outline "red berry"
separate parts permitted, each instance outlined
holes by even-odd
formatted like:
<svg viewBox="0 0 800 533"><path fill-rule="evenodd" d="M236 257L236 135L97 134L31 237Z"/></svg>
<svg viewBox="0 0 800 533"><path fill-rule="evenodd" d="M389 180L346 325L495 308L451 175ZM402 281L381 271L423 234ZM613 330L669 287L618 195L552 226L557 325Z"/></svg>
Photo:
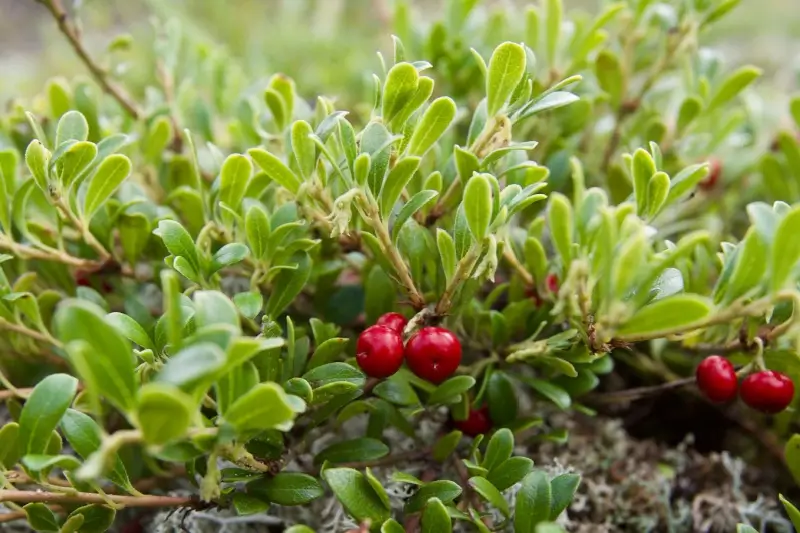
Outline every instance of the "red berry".
<svg viewBox="0 0 800 533"><path fill-rule="evenodd" d="M356 349L356 360L359 366L368 376L378 378L386 378L397 372L402 365L403 357L403 345L401 336L395 331L384 326L374 325L363 331L358 338Z"/></svg>
<svg viewBox="0 0 800 533"><path fill-rule="evenodd" d="M718 355L713 355L704 359L698 366L696 370L696 379L698 387L705 396L710 400L714 402L723 403L731 401L736 397L738 386L738 382L734 367L727 359Z"/></svg>
<svg viewBox="0 0 800 533"><path fill-rule="evenodd" d="M456 421L452 424L466 435L473 437L482 434L488 433L492 427L492 422L489 415L489 411L487 407L481 407L483 408L470 410L467 420Z"/></svg>
<svg viewBox="0 0 800 533"><path fill-rule="evenodd" d="M409 367L416 375L433 383L441 383L453 374L460 364L462 351L460 342L452 332L446 329L438 327L425 327L420 330L407 342L405 350L406 359Z"/></svg>
<svg viewBox="0 0 800 533"><path fill-rule="evenodd" d="M552 293L558 293L559 289L559 282L558 278L556 274L550 273L546 278L545 282L548 290Z"/></svg>
<svg viewBox="0 0 800 533"><path fill-rule="evenodd" d="M722 167L721 162L717 159L713 158L709 160L709 172L705 179L699 183L699 186L702 190L707 191L714 189L721 175Z"/></svg>
<svg viewBox="0 0 800 533"><path fill-rule="evenodd" d="M384 326L397 332L402 334L407 322L406 318L400 314L395 312L391 312L383 315L376 320L376 325Z"/></svg>
<svg viewBox="0 0 800 533"><path fill-rule="evenodd" d="M790 378L784 374L779 372L767 370L751 374L742 381L741 388L741 397L745 404L754 409L769 414L775 414L784 410L792 401L794 394L794 385Z"/></svg>

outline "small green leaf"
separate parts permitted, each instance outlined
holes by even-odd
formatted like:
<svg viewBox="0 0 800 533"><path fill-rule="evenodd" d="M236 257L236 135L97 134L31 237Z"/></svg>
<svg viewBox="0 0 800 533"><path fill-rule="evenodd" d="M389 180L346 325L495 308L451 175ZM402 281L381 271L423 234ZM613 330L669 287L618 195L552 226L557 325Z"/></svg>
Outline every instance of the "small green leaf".
<svg viewBox="0 0 800 533"><path fill-rule="evenodd" d="M19 426L16 422L8 422L0 428L0 465L7 470L12 469L20 459L23 453L20 446L19 433L20 435Z"/></svg>
<svg viewBox="0 0 800 533"><path fill-rule="evenodd" d="M360 149L363 154L368 154L370 163L367 183L371 191L377 195L381 189L391 157L391 146L395 140L401 137L393 137L386 127L381 122L373 121L368 124L364 129L361 135L361 142Z"/></svg>
<svg viewBox="0 0 800 533"><path fill-rule="evenodd" d="M405 505L405 513L415 513L421 511L430 498L436 497L444 503L450 503L462 494L462 489L457 483L447 480L436 480L421 486L407 501Z"/></svg>
<svg viewBox="0 0 800 533"><path fill-rule="evenodd" d="M71 471L77 469L81 464L79 460L70 455L27 455L22 458L22 462L28 470L35 472L39 472L57 467L62 470L67 471Z"/></svg>
<svg viewBox="0 0 800 533"><path fill-rule="evenodd" d="M795 530L800 530L800 511L791 503L785 499L783 495L779 495L779 498L786 511Z"/></svg>
<svg viewBox="0 0 800 533"><path fill-rule="evenodd" d="M432 392L427 401L428 405L433 405L443 403L452 403L457 400L460 401L457 397L469 391L476 383L475 379L471 376L456 376L446 380L442 383Z"/></svg>
<svg viewBox="0 0 800 533"><path fill-rule="evenodd" d="M248 491L266 499L271 502L279 505L288 506L305 505L325 494L323 488L319 481L313 477L302 473L282 472L274 476L262 478L247 484Z"/></svg>
<svg viewBox="0 0 800 533"><path fill-rule="evenodd" d="M507 518L510 514L508 504L498 489L493 485L484 477L477 476L469 479L469 485L488 502L502 513Z"/></svg>
<svg viewBox="0 0 800 533"><path fill-rule="evenodd" d="M274 318L278 316L290 305L305 286L311 275L311 269L312 265L309 255L305 252L298 252L293 256L292 261L296 261L297 268L289 270L281 270L273 280L272 285L274 288L267 302L265 311L268 316Z"/></svg>
<svg viewBox="0 0 800 533"><path fill-rule="evenodd" d="M311 137L314 133L310 124L302 120L298 120L292 126L291 137L293 154L302 178L309 179L315 171L316 163L316 145L314 141Z"/></svg>
<svg viewBox="0 0 800 533"><path fill-rule="evenodd" d="M267 252L269 248L269 237L271 233L271 228L269 218L265 210L261 204L253 204L247 210L245 218L245 227L248 244L255 260L263 260L267 259Z"/></svg>
<svg viewBox="0 0 800 533"><path fill-rule="evenodd" d="M385 122L390 123L394 118L407 104L414 96L417 92L419 81L419 74L416 68L410 63L402 62L393 66L388 72L382 98L382 115Z"/></svg>
<svg viewBox="0 0 800 533"><path fill-rule="evenodd" d="M663 172L656 172L650 179L648 183L647 194L647 214L651 219L658 215L665 203L669 194L670 182L669 176Z"/></svg>
<svg viewBox="0 0 800 533"><path fill-rule="evenodd" d="M514 444L514 437L512 432L506 428L500 428L491 438L487 446L481 466L489 471L492 470L510 458L513 452Z"/></svg>
<svg viewBox="0 0 800 533"><path fill-rule="evenodd" d="M105 317L105 321L116 329L120 333L133 342L146 349L154 349L155 347L149 336L142 326L131 317L122 313L114 312L109 314Z"/></svg>
<svg viewBox="0 0 800 533"><path fill-rule="evenodd" d="M504 425L509 423L517 418L518 408L517 397L512 384L505 373L500 371L494 371L489 378L487 393L487 402L491 420L498 425Z"/></svg>
<svg viewBox="0 0 800 533"><path fill-rule="evenodd" d="M634 191L637 208L637 212L643 215L647 213L647 203L648 187L651 179L657 171L654 159L648 151L641 148L634 153L632 167Z"/></svg>
<svg viewBox="0 0 800 533"><path fill-rule="evenodd" d="M234 294L233 301L240 313L244 316L252 320L256 318L261 311L263 306L263 295L259 292L243 292L235 295Z"/></svg>
<svg viewBox="0 0 800 533"><path fill-rule="evenodd" d="M437 246L445 276L446 283L449 284L454 276L457 266L456 252L454 240L447 231L441 228L437 228L436 234L437 240Z"/></svg>
<svg viewBox="0 0 800 533"><path fill-rule="evenodd" d="M549 516L550 520L556 520L561 514L570 504L581 480L581 476L576 474L562 474L550 480L550 484L552 496L550 514Z"/></svg>
<svg viewBox="0 0 800 533"><path fill-rule="evenodd" d="M680 107L676 124L677 130L680 133L684 132L694 120L701 113L703 106L702 100L696 96L690 95L685 98Z"/></svg>
<svg viewBox="0 0 800 533"><path fill-rule="evenodd" d="M288 166L277 157L271 153L259 148L248 149L248 153L254 161L264 172L269 178L294 194L298 192L301 182L297 175L290 170Z"/></svg>
<svg viewBox="0 0 800 533"><path fill-rule="evenodd" d="M188 395L174 386L162 383L148 383L140 387L137 400L136 419L146 442L151 445L164 445L182 438L191 423L196 408Z"/></svg>
<svg viewBox="0 0 800 533"><path fill-rule="evenodd" d="M132 165L130 159L120 154L113 154L104 159L100 164L89 182L83 206L83 218L89 222L98 210L102 207L130 174Z"/></svg>
<svg viewBox="0 0 800 533"><path fill-rule="evenodd" d="M549 382L538 379L525 379L525 382L538 393L554 403L561 409L568 409L571 404L571 399L568 393L563 389Z"/></svg>
<svg viewBox="0 0 800 533"><path fill-rule="evenodd" d="M515 533L535 533L536 525L549 519L551 508L551 487L545 473L541 471L533 471L522 480L522 485L516 496L516 503L514 521Z"/></svg>
<svg viewBox="0 0 800 533"><path fill-rule="evenodd" d="M242 261L248 257L250 251L247 246L241 243L229 243L220 248L212 257L209 273L213 274L223 268L233 265Z"/></svg>
<svg viewBox="0 0 800 533"><path fill-rule="evenodd" d="M89 133L89 128L87 120L81 112L72 110L67 112L59 119L56 132L55 148L59 147L63 143L71 140L78 141L86 141Z"/></svg>
<svg viewBox="0 0 800 533"><path fill-rule="evenodd" d="M125 214L120 215L117 225L120 235L120 240L123 250L125 259L132 265L136 264L140 256L145 249L149 241L152 228L150 221L144 214L139 213Z"/></svg>
<svg viewBox="0 0 800 533"><path fill-rule="evenodd" d="M368 461L381 458L387 455L390 450L384 443L376 439L364 437L336 443L322 450L315 456L314 460L315 464L321 464L326 461L334 464L361 461Z"/></svg>
<svg viewBox="0 0 800 533"><path fill-rule="evenodd" d="M348 514L360 522L369 520L376 525L382 523L390 518L390 512L384 505L381 499L376 493L364 475L354 469L346 468L328 468L321 474Z"/></svg>
<svg viewBox="0 0 800 533"><path fill-rule="evenodd" d="M391 502L388 495L382 485L380 481L376 478L368 466L365 470L365 476L369 483L384 505L385 509L391 510Z"/></svg>
<svg viewBox="0 0 800 533"><path fill-rule="evenodd" d="M393 209L399 198L419 167L420 161L420 157L406 157L397 162L389 173L384 182L379 196L381 209L381 216L386 219Z"/></svg>
<svg viewBox="0 0 800 533"><path fill-rule="evenodd" d="M770 287L773 292L777 292L789 284L792 272L800 260L800 233L798 229L800 225L800 206L794 208L782 218L775 233L772 250Z"/></svg>
<svg viewBox="0 0 800 533"><path fill-rule="evenodd" d="M292 422L297 414L305 410L305 403L298 398L288 396L282 388L274 383L261 383L239 398L228 410L225 415L225 420L239 432L250 430L281 429L290 427Z"/></svg>
<svg viewBox="0 0 800 533"><path fill-rule="evenodd" d="M60 160L61 168L60 178L64 187L68 189L79 176L94 162L98 152L97 146L93 143L85 141L72 144L64 154Z"/></svg>
<svg viewBox="0 0 800 533"><path fill-rule="evenodd" d="M22 455L37 454L45 454L52 434L64 414L72 402L77 392L78 381L74 377L64 374L53 374L44 378L38 383L25 403L19 419L19 442Z"/></svg>
<svg viewBox="0 0 800 533"><path fill-rule="evenodd" d="M415 391L408 381L398 374L396 374L379 383L374 387L373 391L376 396L396 405L407 406L419 405L420 401Z"/></svg>
<svg viewBox="0 0 800 533"><path fill-rule="evenodd" d="M233 506L238 516L247 516L265 513L269 508L270 504L268 502L256 497L238 492L233 495L232 500Z"/></svg>
<svg viewBox="0 0 800 533"><path fill-rule="evenodd" d="M548 213L547 217L552 240L564 264L565 269L570 264L574 229L574 222L572 206L567 198L563 195L559 193L553 193L550 198Z"/></svg>
<svg viewBox="0 0 800 533"><path fill-rule="evenodd" d="M29 503L23 507L29 524L35 531L44 532L58 532L60 528L60 521L51 509L46 505L42 503Z"/></svg>
<svg viewBox="0 0 800 533"><path fill-rule="evenodd" d="M358 387L363 386L366 380L365 375L358 369L344 362L333 362L311 369L301 377L307 381L315 388L318 388L331 383L342 382L342 381L352 383Z"/></svg>
<svg viewBox="0 0 800 533"><path fill-rule="evenodd" d="M506 490L522 480L526 476L533 471L533 461L526 457L511 457L494 468L488 474L487 479L501 492Z"/></svg>
<svg viewBox="0 0 800 533"><path fill-rule="evenodd" d="M423 511L421 519L421 529L422 533L448 533L452 531L452 521L444 504L439 499L434 497L428 500Z"/></svg>
<svg viewBox="0 0 800 533"><path fill-rule="evenodd" d="M476 174L470 178L465 187L463 203L464 211L469 229L475 240L482 241L487 235L488 230L492 215L492 187L488 179L483 174Z"/></svg>
<svg viewBox="0 0 800 533"><path fill-rule="evenodd" d="M498 46L494 51L489 62L486 88L487 98L487 112L490 117L496 116L506 103L525 74L526 62L526 56L524 48L518 44L510 42L505 42Z"/></svg>
<svg viewBox="0 0 800 533"><path fill-rule="evenodd" d="M561 29L563 14L563 7L562 0L547 0L546 5L545 28L545 41L547 57L551 69L556 69L556 56L562 29Z"/></svg>
<svg viewBox="0 0 800 533"><path fill-rule="evenodd" d="M28 146L26 150L25 157L26 164L31 172L38 187L48 195L49 177L48 170L51 154L38 139L34 139Z"/></svg>
<svg viewBox="0 0 800 533"><path fill-rule="evenodd" d="M743 66L732 73L720 84L717 90L711 98L707 110L712 111L722 106L734 98L758 78L762 73L760 69L750 66Z"/></svg>
<svg viewBox="0 0 800 533"><path fill-rule="evenodd" d="M194 242L186 229L178 222L171 220L161 220L153 233L161 238L170 254L177 257L182 257L187 260L196 273L200 271L200 263L197 249Z"/></svg>
<svg viewBox="0 0 800 533"><path fill-rule="evenodd" d="M449 458L456 448L461 440L463 435L461 431L457 430L453 430L439 439L434 446L432 452L432 457L437 461L442 462Z"/></svg>
<svg viewBox="0 0 800 533"><path fill-rule="evenodd" d="M245 194L253 169L251 161L245 156L240 154L231 154L225 160L222 165L220 172L220 184L219 201L237 211ZM223 219L227 218L223 212Z"/></svg>
<svg viewBox="0 0 800 533"><path fill-rule="evenodd" d="M618 57L612 52L608 50L603 50L597 56L595 63L595 74L601 89L607 93L613 107L618 108L621 104L625 88L625 77Z"/></svg>
<svg viewBox="0 0 800 533"><path fill-rule="evenodd" d="M692 294L679 294L655 302L641 309L617 331L617 337L623 340L645 339L661 337L674 333L689 331L694 328L700 327L712 312L713 306L707 298Z"/></svg>
<svg viewBox="0 0 800 533"><path fill-rule="evenodd" d="M709 169L708 164L697 164L685 168L672 178L669 193L667 200L667 204L671 203L694 190L698 183L704 179L708 174Z"/></svg>
<svg viewBox="0 0 800 533"><path fill-rule="evenodd" d="M737 255L735 266L725 290L725 301L730 302L761 286L767 271L769 251L768 247L756 230L751 227L748 231Z"/></svg>
<svg viewBox="0 0 800 533"><path fill-rule="evenodd" d="M455 103L450 97L440 97L432 102L428 108L424 113L415 127L414 132L408 146L408 154L422 157L428 152L447 130L453 122L457 112L457 108Z"/></svg>
<svg viewBox="0 0 800 533"><path fill-rule="evenodd" d="M422 190L414 195L401 209L394 221L392 231L392 241L396 244L401 230L403 226L415 213L429 204L440 194L434 190Z"/></svg>
<svg viewBox="0 0 800 533"><path fill-rule="evenodd" d="M211 380L216 373L225 365L226 359L225 355L219 346L210 342L200 342L184 348L169 358L167 362L156 377L156 381L176 386L188 391L195 385L201 382Z"/></svg>

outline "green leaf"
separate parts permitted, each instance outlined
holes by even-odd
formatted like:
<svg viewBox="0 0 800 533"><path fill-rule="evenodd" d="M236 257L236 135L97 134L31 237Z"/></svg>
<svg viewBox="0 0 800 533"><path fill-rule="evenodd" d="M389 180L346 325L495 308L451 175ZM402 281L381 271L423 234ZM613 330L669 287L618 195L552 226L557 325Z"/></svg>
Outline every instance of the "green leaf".
<svg viewBox="0 0 800 533"><path fill-rule="evenodd" d="M343 381L351 383L359 387L363 386L366 380L365 375L358 369L349 364L341 362L334 362L311 369L301 377L307 381L315 388L318 388L328 384Z"/></svg>
<svg viewBox="0 0 800 533"><path fill-rule="evenodd" d="M247 484L248 491L279 505L288 506L305 505L325 494L323 488L317 479L306 474L290 472L282 472L270 477L264 477Z"/></svg>
<svg viewBox="0 0 800 533"><path fill-rule="evenodd" d="M19 426L16 422L8 422L0 428L0 465L7 470L12 469L20 459L23 453L20 447L19 433L20 435Z"/></svg>
<svg viewBox="0 0 800 533"><path fill-rule="evenodd" d="M57 126L56 133L55 148L59 147L63 143L71 140L80 141L86 141L89 133L89 128L87 120L81 112L72 110L65 113L59 120Z"/></svg>
<svg viewBox="0 0 800 533"><path fill-rule="evenodd" d="M513 386L505 373L500 371L496 371L490 374L487 391L487 402L491 420L498 425L504 425L512 422L517 418L518 408L516 395Z"/></svg>
<svg viewBox="0 0 800 533"><path fill-rule="evenodd" d="M220 172L220 184L219 201L225 204L235 210L238 210L244 195L253 170L252 164L246 156L239 154L231 154L225 160L222 165ZM223 219L227 218L223 213Z"/></svg>
<svg viewBox="0 0 800 533"><path fill-rule="evenodd" d="M489 471L497 467L511 457L514 446L514 437L512 432L506 428L500 428L491 438L487 446L481 466Z"/></svg>
<svg viewBox="0 0 800 533"><path fill-rule="evenodd" d="M405 505L405 513L415 513L421 511L430 498L436 497L444 503L450 503L461 495L462 489L457 483L447 480L436 480L421 486L407 501Z"/></svg>
<svg viewBox="0 0 800 533"><path fill-rule="evenodd" d="M460 430L454 430L439 439L434 446L432 452L432 457L437 461L442 462L449 458L455 450L462 438L463 434Z"/></svg>
<svg viewBox="0 0 800 533"><path fill-rule="evenodd" d="M647 201L648 187L651 179L657 171L654 159L648 151L641 148L634 153L632 166L633 182L637 208L637 213L644 215L647 213Z"/></svg>
<svg viewBox="0 0 800 533"><path fill-rule="evenodd" d="M461 400L456 398L467 392L475 385L476 381L472 376L456 376L448 379L439 385L430 395L427 402L428 406L443 403L453 403Z"/></svg>
<svg viewBox="0 0 800 533"><path fill-rule="evenodd" d="M122 313L114 312L109 314L105 317L105 321L116 329L120 333L133 342L145 349L155 349L153 342L142 326L131 317Z"/></svg>
<svg viewBox="0 0 800 533"><path fill-rule="evenodd" d="M77 469L81 464L79 460L70 455L36 455L27 455L22 458L22 462L28 470L35 472L39 472L57 467L65 471L71 471Z"/></svg>
<svg viewBox="0 0 800 533"><path fill-rule="evenodd" d="M708 164L698 164L687 167L672 178L669 193L667 200L667 205L682 197L693 190L708 174L709 169Z"/></svg>
<svg viewBox="0 0 800 533"><path fill-rule="evenodd" d="M269 502L264 501L256 497L237 492L233 494L232 500L233 506L238 516L247 516L265 513L269 508Z"/></svg>
<svg viewBox="0 0 800 533"><path fill-rule="evenodd" d="M451 125L455 119L457 111L457 107L454 101L448 97L440 97L432 102L423 114L416 126L408 146L408 154L423 157L443 135Z"/></svg>
<svg viewBox="0 0 800 533"><path fill-rule="evenodd" d="M475 240L479 242L483 240L487 235L488 230L492 215L492 187L489 181L484 175L476 174L470 178L465 187L463 203L464 211L469 229Z"/></svg>
<svg viewBox="0 0 800 533"><path fill-rule="evenodd" d="M550 484L552 496L550 512L550 520L556 520L561 514L570 504L581 480L581 476L576 474L562 474L550 480Z"/></svg>
<svg viewBox="0 0 800 533"><path fill-rule="evenodd" d="M104 159L100 164L89 182L83 206L83 219L89 222L96 213L107 201L129 175L131 171L131 162L126 156L119 154L113 154Z"/></svg>
<svg viewBox="0 0 800 533"><path fill-rule="evenodd" d="M49 194L48 186L49 180L48 168L51 157L50 151L38 140L34 139L28 146L26 150L25 157L26 164L31 172L38 187L45 193Z"/></svg>
<svg viewBox="0 0 800 533"><path fill-rule="evenodd" d="M60 160L61 168L60 178L64 187L68 189L79 176L94 162L98 152L98 147L93 143L84 141L72 144L64 154Z"/></svg>
<svg viewBox="0 0 800 533"><path fill-rule="evenodd" d="M554 91L537 100L533 101L521 109L515 120L521 120L529 117L535 114L545 111L557 109L571 104L580 100L580 97L570 92L564 91Z"/></svg>
<svg viewBox="0 0 800 533"><path fill-rule="evenodd" d="M314 460L315 464L321 464L326 461L334 464L361 461L369 461L386 456L390 450L384 443L379 440L365 437L336 443L322 450L315 456Z"/></svg>
<svg viewBox="0 0 800 533"><path fill-rule="evenodd" d="M58 532L60 528L59 520L52 510L46 505L42 503L29 503L23 507L29 524L35 531L42 532Z"/></svg>
<svg viewBox="0 0 800 533"><path fill-rule="evenodd" d="M247 210L245 218L245 228L248 244L255 260L263 260L267 259L267 252L269 249L269 239L271 232L271 228L269 218L266 211L261 204L252 204Z"/></svg>
<svg viewBox="0 0 800 533"><path fill-rule="evenodd" d="M638 274L646 265L646 255L648 251L648 243L644 232L640 231L626 240L617 252L612 272L613 276L613 281L614 293L617 299L622 300L629 296L629 291L631 287L637 280Z"/></svg>
<svg viewBox="0 0 800 533"><path fill-rule="evenodd" d="M769 248L755 229L751 227L748 231L738 251L735 266L725 290L726 302L732 301L761 286L767 271L768 263Z"/></svg>
<svg viewBox="0 0 800 533"><path fill-rule="evenodd" d="M689 331L702 325L712 312L713 306L709 299L693 294L679 294L655 302L641 309L617 331L617 338L630 341L662 337L674 333Z"/></svg>
<svg viewBox="0 0 800 533"><path fill-rule="evenodd" d="M651 219L658 215L665 204L669 194L670 182L669 176L664 172L657 172L649 179L647 190L647 215Z"/></svg>
<svg viewBox="0 0 800 533"><path fill-rule="evenodd" d="M384 219L388 217L405 188L412 178L419 167L420 161L420 157L406 157L397 162L389 173L384 182L379 196L381 209L381 215Z"/></svg>
<svg viewBox="0 0 800 533"><path fill-rule="evenodd" d="M182 257L187 260L196 273L200 271L200 263L197 249L194 242L186 229L178 222L171 220L161 220L153 233L161 238L170 254L177 257Z"/></svg>
<svg viewBox="0 0 800 533"><path fill-rule="evenodd" d="M63 416L60 423L60 428L71 448L84 460L88 458L100 448L102 440L102 434L100 426L89 416L73 409L68 409ZM129 492L134 492L124 465L118 454L114 453L110 457L109 463L111 467L108 477L117 486Z"/></svg>
<svg viewBox="0 0 800 533"><path fill-rule="evenodd" d="M377 384L373 390L373 392L376 396L396 405L409 406L419 405L420 401L415 391L408 381L399 375L396 374Z"/></svg>
<svg viewBox="0 0 800 533"><path fill-rule="evenodd" d="M490 117L497 115L506 103L525 74L526 62L526 56L524 48L518 44L510 42L504 42L495 49L491 57L488 67L487 84L486 88L487 98L487 112Z"/></svg>
<svg viewBox="0 0 800 533"><path fill-rule="evenodd" d="M321 474L345 509L347 513L360 522L370 520L374 525L381 524L390 518L390 512L384 505L381 499L375 492L371 485L364 475L354 469L346 468L328 468Z"/></svg>
<svg viewBox="0 0 800 533"><path fill-rule="evenodd" d="M551 487L545 473L541 471L533 471L523 479L521 489L517 492L514 522L515 533L534 533L536 525L549 519L551 508Z"/></svg>
<svg viewBox="0 0 800 533"><path fill-rule="evenodd" d="M144 214L138 213L120 215L117 225L119 232L121 245L123 249L125 259L132 265L136 264L140 256L146 247L149 241L152 228L149 220Z"/></svg>
<svg viewBox="0 0 800 533"><path fill-rule="evenodd" d="M609 95L610 102L614 108L618 108L621 104L625 88L625 78L621 65L617 56L612 52L608 50L603 50L597 56L595 63L595 74L601 89Z"/></svg>
<svg viewBox="0 0 800 533"><path fill-rule="evenodd" d="M312 529L306 526L302 525L295 525L286 529L284 533L316 533Z"/></svg>
<svg viewBox="0 0 800 533"><path fill-rule="evenodd" d="M370 158L369 173L367 179L367 183L371 191L377 195L381 189L391 157L391 144L396 140L382 123L373 121L366 126L361 135L361 142L360 149L362 154L368 154Z"/></svg>
<svg viewBox="0 0 800 533"><path fill-rule="evenodd" d="M793 270L800 260L800 224L800 206L796 206L782 218L775 233L772 249L771 268L770 287L773 292L777 292L789 284Z"/></svg>
<svg viewBox="0 0 800 533"><path fill-rule="evenodd" d="M376 478L368 466L365 470L365 476L369 483L384 505L385 509L391 510L391 502L388 495L382 485L380 481Z"/></svg>
<svg viewBox="0 0 800 533"><path fill-rule="evenodd" d="M74 377L64 374L53 374L44 378L38 383L25 403L19 419L19 442L22 455L37 454L45 454L52 434L64 414L72 402L77 392L78 381Z"/></svg>
<svg viewBox="0 0 800 533"><path fill-rule="evenodd" d="M394 221L392 231L392 241L396 243L400 234L400 230L403 226L415 213L429 204L440 194L434 190L422 190L414 195L401 209Z"/></svg>
<svg viewBox="0 0 800 533"><path fill-rule="evenodd" d="M708 105L708 111L713 111L727 103L734 98L758 78L762 73L760 69L750 66L743 66L732 73L721 83L712 97Z"/></svg>
<svg viewBox="0 0 800 533"><path fill-rule="evenodd" d="M288 429L297 414L305 410L305 404L300 398L288 396L281 387L274 383L261 383L239 398L228 410L225 415L225 420L239 432L250 430L283 429Z"/></svg>
<svg viewBox="0 0 800 533"><path fill-rule="evenodd" d="M574 229L574 220L572 207L568 199L563 195L559 193L553 193L550 198L549 207L547 216L551 237L564 265L565 271L571 260L571 252Z"/></svg>
<svg viewBox="0 0 800 533"><path fill-rule="evenodd" d="M226 359L225 354L219 346L210 342L200 342L184 348L168 359L157 376L155 381L172 385L188 390L201 381L213 381L213 376L225 365Z"/></svg>
<svg viewBox="0 0 800 533"><path fill-rule="evenodd" d="M478 476L469 479L469 485L488 502L502 513L507 518L510 514L508 504L501 494L500 491L485 478Z"/></svg>
<svg viewBox="0 0 800 533"><path fill-rule="evenodd" d="M269 178L296 195L300 187L301 182L297 175L291 171L287 165L274 155L260 148L254 148L247 151L254 161L265 173Z"/></svg>
<svg viewBox="0 0 800 533"><path fill-rule="evenodd" d="M525 382L534 390L555 404L562 409L568 409L571 404L571 399L568 393L563 389L549 382L538 379L525 379Z"/></svg>
<svg viewBox="0 0 800 533"><path fill-rule="evenodd" d="M800 94L791 98L789 107L790 109L790 114L794 121L797 128L800 128Z"/></svg>
<svg viewBox="0 0 800 533"><path fill-rule="evenodd" d="M703 103L701 99L696 96L690 95L685 98L680 107L676 124L677 130L680 133L684 132L688 127L701 112L703 107Z"/></svg>
<svg viewBox="0 0 800 533"><path fill-rule="evenodd" d="M795 530L800 530L800 511L791 503L782 496L784 495L779 495L779 498L786 511Z"/></svg>
<svg viewBox="0 0 800 533"><path fill-rule="evenodd" d="M436 233L438 250L445 276L445 281L448 285L454 276L457 266L456 252L454 240L447 231L438 227Z"/></svg>
<svg viewBox="0 0 800 533"><path fill-rule="evenodd" d="M252 320L256 318L261 311L263 306L263 295L259 292L243 292L235 295L234 294L233 301L240 313L244 316Z"/></svg>
<svg viewBox="0 0 800 533"><path fill-rule="evenodd" d="M382 115L385 122L390 123L395 117L415 95L417 91L419 83L419 74L416 68L410 63L402 62L393 66L388 72L382 98Z"/></svg>
<svg viewBox="0 0 800 533"><path fill-rule="evenodd" d="M290 270L281 270L277 275L272 282L273 290L267 302L265 311L268 316L274 318L278 316L290 305L305 286L311 275L311 270L312 264L309 255L305 252L298 252L293 256L292 261L296 261L297 268Z"/></svg>
<svg viewBox="0 0 800 533"><path fill-rule="evenodd" d="M549 65L552 69L556 69L556 57L561 31L561 27L563 15L563 6L561 0L547 0L546 5L545 30L545 46Z"/></svg>
<svg viewBox="0 0 800 533"><path fill-rule="evenodd" d="M533 471L533 461L526 457L511 457L494 468L488 474L487 479L501 492L506 490L522 480L526 476Z"/></svg>
<svg viewBox="0 0 800 533"><path fill-rule="evenodd" d="M136 418L139 428L143 434L145 442L151 445L164 445L182 438L189 427L196 409L191 398L177 387L162 383L147 383L140 388L137 400Z"/></svg>
<svg viewBox="0 0 800 533"><path fill-rule="evenodd" d="M242 261L248 257L250 251L247 246L241 243L230 243L225 245L221 248L213 255L209 271L212 274L226 267L233 265Z"/></svg>
<svg viewBox="0 0 800 533"><path fill-rule="evenodd" d="M423 511L421 519L421 533L448 533L452 531L452 521L444 504L439 499L434 497L428 500Z"/></svg>
<svg viewBox="0 0 800 533"><path fill-rule="evenodd" d="M291 137L293 154L302 178L307 180L313 175L316 165L316 144L311 137L314 133L310 124L302 120L298 120L292 126Z"/></svg>
<svg viewBox="0 0 800 533"><path fill-rule="evenodd" d="M800 434L795 434L785 443L784 450L786 465L796 483L800 485Z"/></svg>

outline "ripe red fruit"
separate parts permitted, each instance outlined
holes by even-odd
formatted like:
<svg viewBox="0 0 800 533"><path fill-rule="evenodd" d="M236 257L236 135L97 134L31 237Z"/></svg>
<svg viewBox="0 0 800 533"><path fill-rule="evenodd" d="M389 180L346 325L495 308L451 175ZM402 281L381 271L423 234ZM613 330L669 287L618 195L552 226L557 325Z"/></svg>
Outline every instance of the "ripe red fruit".
<svg viewBox="0 0 800 533"><path fill-rule="evenodd" d="M401 336L395 331L385 326L373 325L362 332L358 339L356 349L356 360L359 366L368 376L378 378L386 378L397 372L403 363L403 344Z"/></svg>
<svg viewBox="0 0 800 533"><path fill-rule="evenodd" d="M709 172L705 179L700 182L699 185L700 189L707 191L714 189L721 175L722 169L722 163L717 159L713 158L709 160Z"/></svg>
<svg viewBox="0 0 800 533"><path fill-rule="evenodd" d="M461 431L466 435L473 437L482 434L488 433L492 428L492 422L490 418L488 407L481 407L483 408L470 410L467 420L457 421L454 420L453 424L455 428Z"/></svg>
<svg viewBox="0 0 800 533"><path fill-rule="evenodd" d="M559 289L559 282L558 278L556 274L550 273L546 278L545 282L548 290L552 293L558 293Z"/></svg>
<svg viewBox="0 0 800 533"><path fill-rule="evenodd" d="M751 374L742 381L741 388L741 397L745 404L754 409L769 414L775 414L784 410L792 401L794 394L794 385L790 378L784 374L779 372L766 370Z"/></svg>
<svg viewBox="0 0 800 533"><path fill-rule="evenodd" d="M376 320L376 325L384 326L397 332L402 334L407 322L406 318L400 314L395 312L391 312L383 315Z"/></svg>
<svg viewBox="0 0 800 533"><path fill-rule="evenodd" d="M416 375L433 383L441 383L453 374L460 364L462 351L460 342L452 332L446 329L438 327L425 327L418 331L406 344L405 355L409 367Z"/></svg>
<svg viewBox="0 0 800 533"><path fill-rule="evenodd" d="M698 366L696 370L696 379L698 387L705 396L711 401L720 403L729 402L737 396L738 382L734 367L727 359L718 355L713 355L704 359Z"/></svg>

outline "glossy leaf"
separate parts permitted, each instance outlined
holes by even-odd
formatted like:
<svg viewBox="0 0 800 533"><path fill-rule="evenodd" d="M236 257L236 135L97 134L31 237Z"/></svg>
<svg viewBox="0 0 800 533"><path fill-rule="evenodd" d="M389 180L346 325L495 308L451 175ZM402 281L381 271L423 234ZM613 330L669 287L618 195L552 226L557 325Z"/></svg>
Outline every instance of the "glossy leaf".
<svg viewBox="0 0 800 533"><path fill-rule="evenodd" d="M83 216L86 221L91 220L96 213L119 187L130 174L132 165L130 159L120 154L113 154L104 159L100 164L89 182L83 206Z"/></svg>
<svg viewBox="0 0 800 533"><path fill-rule="evenodd" d="M77 393L78 382L74 377L64 374L52 374L41 380L34 388L24 405L19 420L19 443L22 455L35 454L45 454L52 434Z"/></svg>
<svg viewBox="0 0 800 533"><path fill-rule="evenodd" d="M487 110L489 116L494 116L502 109L521 80L525 72L526 62L526 55L523 47L517 43L505 42L497 47L493 53L488 66L486 94L487 92Z"/></svg>

